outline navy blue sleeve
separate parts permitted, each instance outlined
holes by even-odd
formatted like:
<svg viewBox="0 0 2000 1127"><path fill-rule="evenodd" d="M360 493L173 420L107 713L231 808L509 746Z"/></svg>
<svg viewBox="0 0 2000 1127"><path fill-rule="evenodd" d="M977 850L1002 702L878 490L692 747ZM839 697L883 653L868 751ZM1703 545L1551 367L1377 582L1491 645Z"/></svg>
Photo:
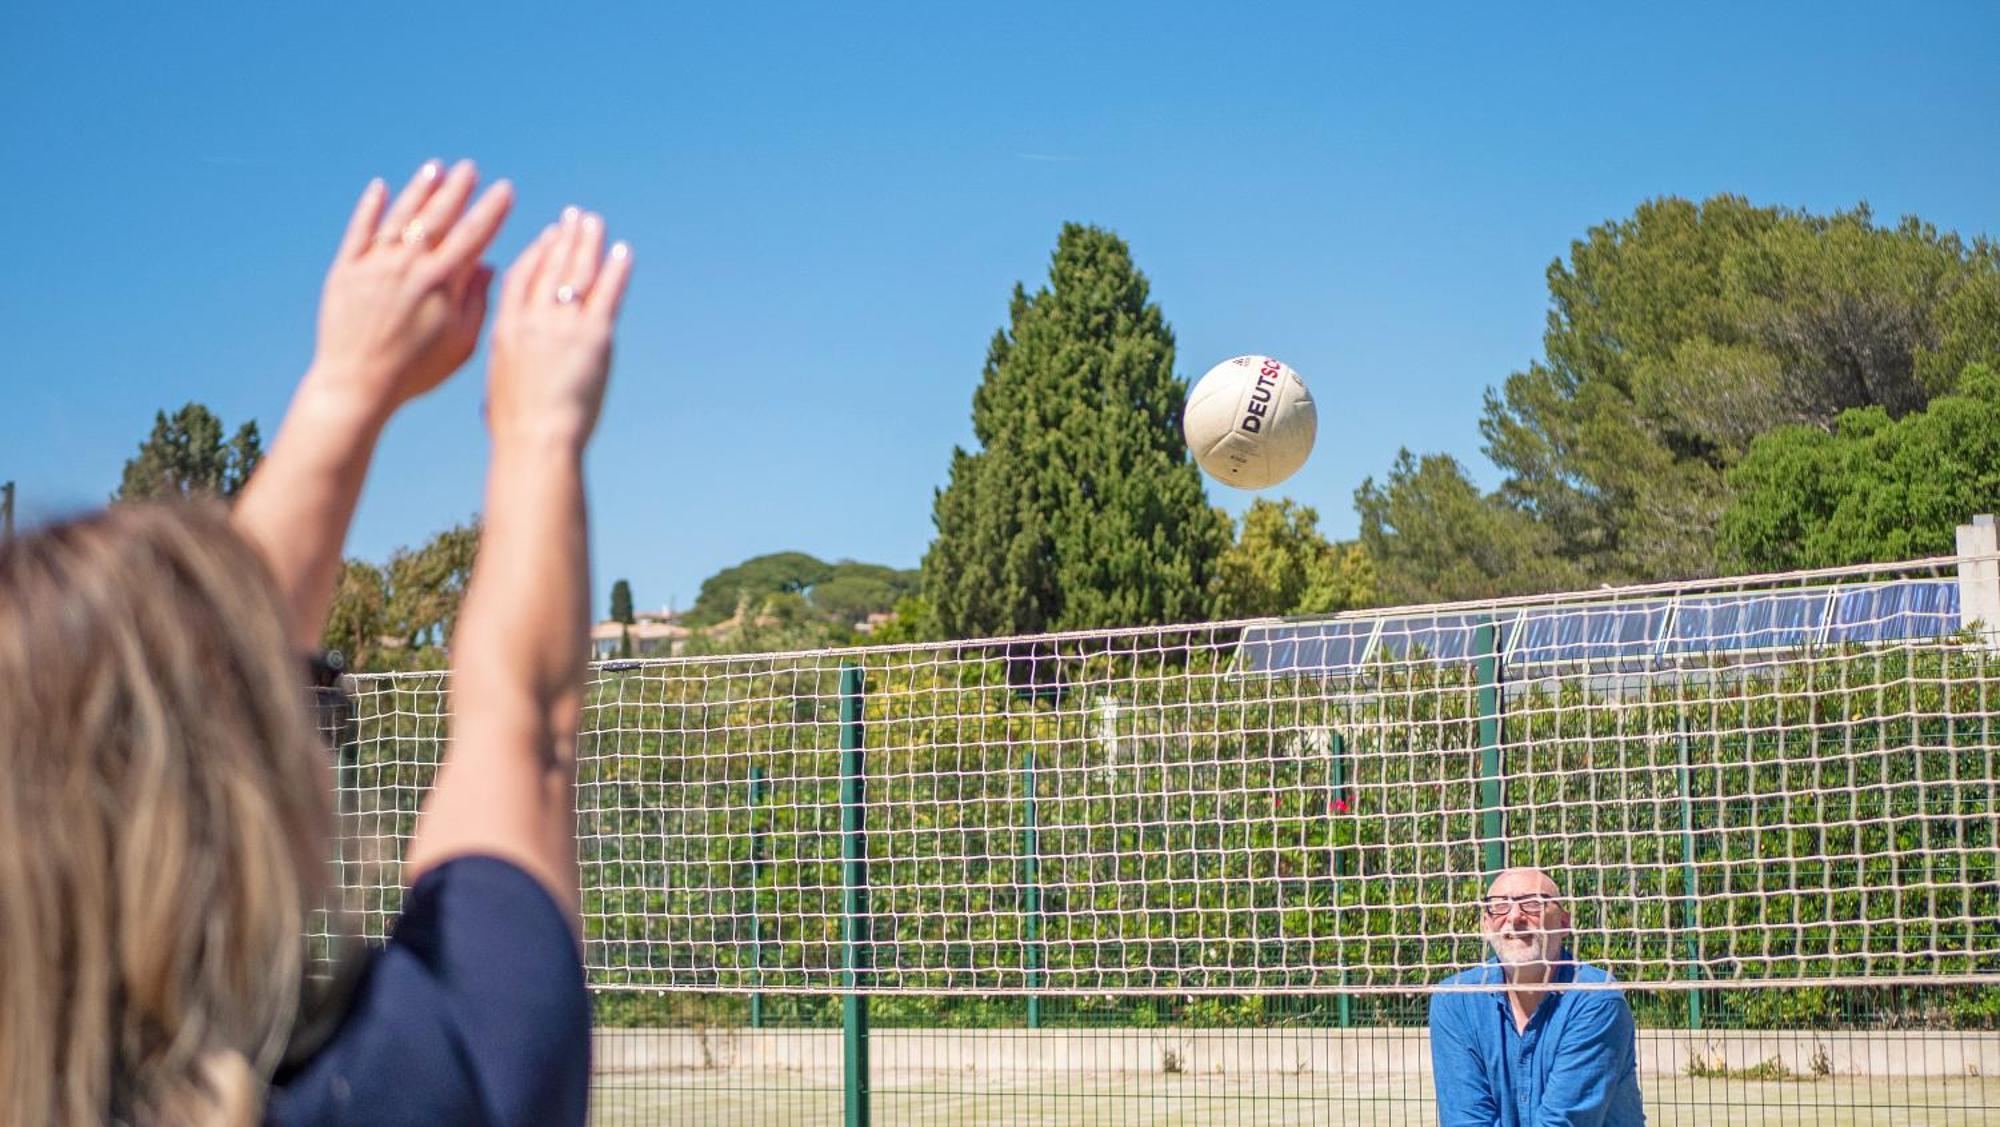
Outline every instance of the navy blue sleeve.
<svg viewBox="0 0 2000 1127"><path fill-rule="evenodd" d="M515 865L490 857L461 857L429 871L410 889L394 934L376 958L343 1024L325 1049L271 1093L266 1121L291 1125L346 1123L519 1124L581 1125L585 1120L590 1070L590 1014L579 951L566 916L539 883Z"/></svg>

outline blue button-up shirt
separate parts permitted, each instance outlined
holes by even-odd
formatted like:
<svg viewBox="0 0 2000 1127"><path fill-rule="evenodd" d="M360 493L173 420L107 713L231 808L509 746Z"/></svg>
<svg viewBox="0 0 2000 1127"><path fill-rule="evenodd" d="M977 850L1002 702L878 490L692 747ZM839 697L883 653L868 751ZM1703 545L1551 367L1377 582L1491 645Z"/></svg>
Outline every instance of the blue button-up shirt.
<svg viewBox="0 0 2000 1127"><path fill-rule="evenodd" d="M1430 1004L1429 1023L1434 1078L1441 1127L1635 1127L1645 1122L1637 1077L1634 1023L1621 991L1553 991L1543 996L1524 1030L1518 1029L1504 987L1505 975L1496 959L1483 965L1446 978L1444 985L1496 985L1494 992L1434 993ZM1612 976L1600 968L1568 961L1567 952L1553 979L1558 982L1610 982Z"/></svg>

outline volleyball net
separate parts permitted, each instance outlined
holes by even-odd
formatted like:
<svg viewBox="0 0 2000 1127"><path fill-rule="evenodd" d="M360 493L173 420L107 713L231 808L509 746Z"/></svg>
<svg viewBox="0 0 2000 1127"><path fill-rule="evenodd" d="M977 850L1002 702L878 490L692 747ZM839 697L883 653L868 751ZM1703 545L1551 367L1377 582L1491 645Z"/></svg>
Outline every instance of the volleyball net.
<svg viewBox="0 0 2000 1127"><path fill-rule="evenodd" d="M1487 958L1476 902L1501 868L1538 866L1561 888L1574 955L1645 991L1758 990L1833 984L1930 987L1943 1021L1989 1009L2000 974L2000 658L1986 620L2000 601L1991 558L1359 613L1312 621L1252 621L797 653L627 660L593 665L578 753L577 812L588 979L598 992L1128 997L1409 994ZM399 905L401 853L446 738L448 677L429 673L351 678L354 713L340 734L341 880L353 926L379 936Z"/></svg>

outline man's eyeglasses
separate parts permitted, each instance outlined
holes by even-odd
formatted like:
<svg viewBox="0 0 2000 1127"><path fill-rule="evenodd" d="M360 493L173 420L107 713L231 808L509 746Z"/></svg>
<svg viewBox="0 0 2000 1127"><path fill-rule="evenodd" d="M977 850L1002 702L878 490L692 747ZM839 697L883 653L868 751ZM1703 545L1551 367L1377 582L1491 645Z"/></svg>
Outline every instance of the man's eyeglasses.
<svg viewBox="0 0 2000 1127"><path fill-rule="evenodd" d="M1484 915L1490 919L1504 919L1514 910L1518 909L1523 916L1532 919L1541 918L1549 906L1561 904L1557 897L1537 893L1514 897L1487 897L1480 902Z"/></svg>

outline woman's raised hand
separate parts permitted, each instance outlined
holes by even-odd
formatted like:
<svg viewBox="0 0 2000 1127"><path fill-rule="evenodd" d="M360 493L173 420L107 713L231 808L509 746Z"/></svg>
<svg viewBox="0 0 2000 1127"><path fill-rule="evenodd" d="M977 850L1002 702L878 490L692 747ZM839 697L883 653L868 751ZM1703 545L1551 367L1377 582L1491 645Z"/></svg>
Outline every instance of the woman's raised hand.
<svg viewBox="0 0 2000 1127"><path fill-rule="evenodd" d="M487 416L493 439L478 559L452 639L452 737L407 854L407 880L455 855L484 854L511 860L536 877L573 914L578 903L574 783L576 736L582 709L589 623L587 508L581 455L599 414L608 374L615 317L630 274L633 257L622 242L606 252L602 217L569 209L514 262L502 286L491 339Z"/></svg>
<svg viewBox="0 0 2000 1127"><path fill-rule="evenodd" d="M343 393L357 395L368 408L385 414L437 386L471 355L484 317L492 271L480 262L512 203L512 187L504 180L493 185L468 208L478 177L472 162L462 160L446 172L437 161L425 163L391 204L383 181L371 182L357 205L324 286L312 377Z"/></svg>
<svg viewBox="0 0 2000 1127"><path fill-rule="evenodd" d="M505 276L493 334L487 413L496 444L518 440L563 442L581 450L595 424L608 376L614 323L630 274L631 254L622 241L605 251L603 218L570 207L521 254Z"/></svg>

